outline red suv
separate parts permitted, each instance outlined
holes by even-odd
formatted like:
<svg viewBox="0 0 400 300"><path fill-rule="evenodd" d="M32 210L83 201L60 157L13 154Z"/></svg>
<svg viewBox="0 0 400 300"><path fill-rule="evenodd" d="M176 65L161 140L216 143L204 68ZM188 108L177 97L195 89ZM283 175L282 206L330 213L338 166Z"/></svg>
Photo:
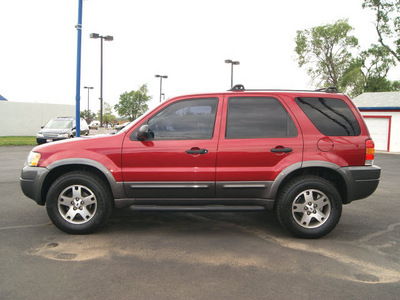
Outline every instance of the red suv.
<svg viewBox="0 0 400 300"><path fill-rule="evenodd" d="M335 227L341 217L342 205L370 196L378 186L381 169L373 165L374 145L364 121L358 110L348 97L337 92L336 88L314 91L246 90L240 85L227 92L184 96L170 99L114 135L81 138L39 146L33 149L21 174L21 188L26 196L33 199L40 205L46 205L49 217L58 228L69 233L89 233L101 227L106 221L113 207L132 207L137 209L156 208L179 208L199 210L236 210L275 209L281 224L294 235L307 238L316 238L326 235Z"/></svg>

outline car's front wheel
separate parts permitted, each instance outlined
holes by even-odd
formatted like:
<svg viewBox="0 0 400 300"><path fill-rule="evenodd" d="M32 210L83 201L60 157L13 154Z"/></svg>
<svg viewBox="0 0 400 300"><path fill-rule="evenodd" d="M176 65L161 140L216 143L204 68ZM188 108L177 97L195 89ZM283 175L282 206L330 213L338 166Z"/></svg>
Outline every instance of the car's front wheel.
<svg viewBox="0 0 400 300"><path fill-rule="evenodd" d="M75 171L66 174L58 178L51 186L47 195L46 202L46 208L50 219L58 228L68 233L81 234L93 232L103 226L111 211L111 205L112 197L110 192L103 180L92 173L79 171Z"/></svg>
<svg viewBox="0 0 400 300"><path fill-rule="evenodd" d="M289 182L278 195L277 202L277 215L282 226L295 235L304 238L318 238L327 234L333 230L339 221L342 210L342 203L340 195L334 185L329 181L321 177L309 175L297 178Z"/></svg>

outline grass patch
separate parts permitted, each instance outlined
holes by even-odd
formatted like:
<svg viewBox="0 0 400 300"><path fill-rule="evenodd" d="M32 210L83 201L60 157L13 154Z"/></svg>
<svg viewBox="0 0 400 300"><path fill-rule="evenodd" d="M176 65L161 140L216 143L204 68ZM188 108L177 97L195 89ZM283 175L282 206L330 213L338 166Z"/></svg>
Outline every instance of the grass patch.
<svg viewBox="0 0 400 300"><path fill-rule="evenodd" d="M0 137L0 146L9 146L14 145L12 146L21 145L35 145L37 144L35 136L8 136L4 137Z"/></svg>

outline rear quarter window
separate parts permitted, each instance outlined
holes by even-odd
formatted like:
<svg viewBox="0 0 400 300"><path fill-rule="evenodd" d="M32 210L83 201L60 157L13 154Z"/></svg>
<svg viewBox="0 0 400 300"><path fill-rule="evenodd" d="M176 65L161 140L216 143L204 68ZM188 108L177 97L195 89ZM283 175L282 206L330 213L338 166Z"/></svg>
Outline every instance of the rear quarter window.
<svg viewBox="0 0 400 300"><path fill-rule="evenodd" d="M332 98L296 98L296 102L314 125L322 134L329 136L360 136L361 130L356 118L347 103L340 99Z"/></svg>

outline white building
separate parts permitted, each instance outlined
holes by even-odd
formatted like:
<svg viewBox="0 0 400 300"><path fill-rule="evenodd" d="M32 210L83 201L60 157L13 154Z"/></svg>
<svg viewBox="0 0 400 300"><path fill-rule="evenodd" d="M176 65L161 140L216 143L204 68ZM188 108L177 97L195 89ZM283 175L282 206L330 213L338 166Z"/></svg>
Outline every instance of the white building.
<svg viewBox="0 0 400 300"><path fill-rule="evenodd" d="M400 152L400 92L382 92L380 93L365 93L353 99L353 101L359 109L365 120L375 144L375 149L390 152Z"/></svg>
<svg viewBox="0 0 400 300"><path fill-rule="evenodd" d="M61 116L75 116L75 105L46 104L44 103L26 103L22 102L0 101L0 136L36 136L37 133L50 119Z"/></svg>

